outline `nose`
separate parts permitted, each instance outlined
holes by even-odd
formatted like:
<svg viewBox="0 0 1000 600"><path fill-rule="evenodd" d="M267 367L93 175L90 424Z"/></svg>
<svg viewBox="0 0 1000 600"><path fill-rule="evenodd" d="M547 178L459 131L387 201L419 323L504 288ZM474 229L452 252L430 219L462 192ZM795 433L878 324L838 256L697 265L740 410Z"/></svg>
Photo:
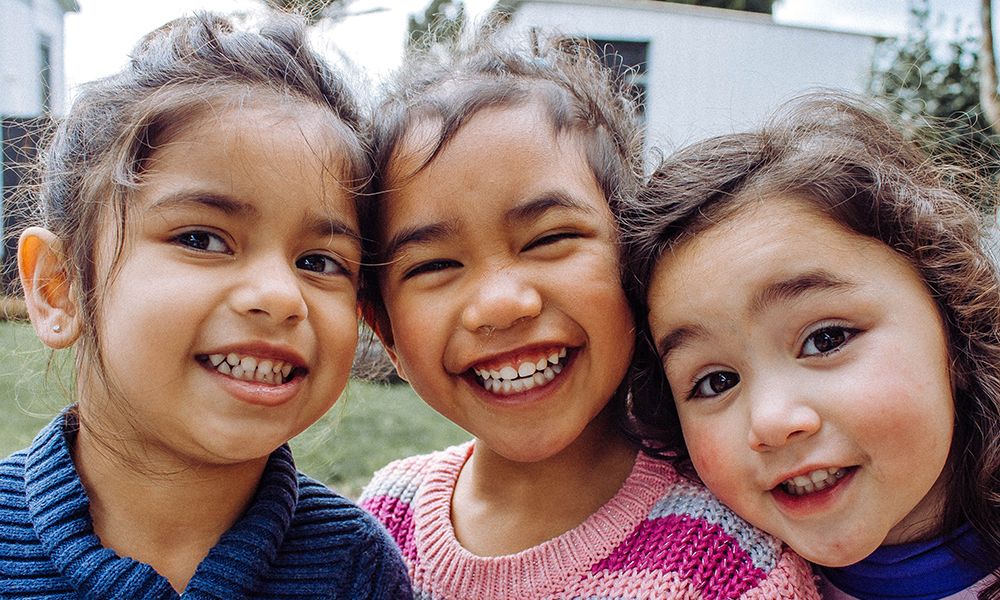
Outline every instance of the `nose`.
<svg viewBox="0 0 1000 600"><path fill-rule="evenodd" d="M815 434L821 427L820 416L803 393L790 385L772 385L751 393L748 441L750 448L761 453L770 449L782 447Z"/></svg>
<svg viewBox="0 0 1000 600"><path fill-rule="evenodd" d="M514 269L508 268L499 268L485 273L472 282L473 288L470 300L463 310L462 317L463 326L470 331L505 329L524 319L538 316L542 308L542 296L531 280Z"/></svg>
<svg viewBox="0 0 1000 600"><path fill-rule="evenodd" d="M296 322L306 319L308 311L297 270L293 264L289 264L283 257L263 257L258 260L248 261L241 273L242 281L233 295L233 304L236 311L242 314L262 316L275 323Z"/></svg>

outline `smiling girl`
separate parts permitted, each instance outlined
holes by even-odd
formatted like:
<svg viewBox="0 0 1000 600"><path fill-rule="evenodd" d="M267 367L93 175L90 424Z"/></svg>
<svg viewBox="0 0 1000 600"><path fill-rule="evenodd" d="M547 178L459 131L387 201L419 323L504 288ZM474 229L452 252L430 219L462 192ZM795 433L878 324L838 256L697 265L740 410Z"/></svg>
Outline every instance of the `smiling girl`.
<svg viewBox="0 0 1000 600"><path fill-rule="evenodd" d="M139 43L128 70L86 87L44 154L40 195L44 227L29 227L20 237L18 263L32 324L43 342L54 349L76 347L75 402L42 431L29 448L5 459L0 467L0 596L7 598L259 598L409 598L405 571L392 541L369 515L296 470L286 442L321 417L344 391L357 341L356 295L361 248L355 193L370 176L357 113L344 85L307 50L299 22L276 20L259 33L241 32L219 17L203 15L166 24Z"/></svg>
<svg viewBox="0 0 1000 600"><path fill-rule="evenodd" d="M377 213L372 217L373 263L379 264L370 315L399 372L428 404L475 436L473 443L393 463L376 474L361 502L387 525L407 559L416 597L427 599L681 598L816 598L816 592L805 562L734 515L701 486L682 479L668 464L641 453L627 434L625 375L630 365L636 328L620 282L616 214L636 191L642 148L630 106L584 41L535 34L530 40L507 41L489 36L450 63L425 62L408 66L399 87L380 110L376 141Z"/></svg>
<svg viewBox="0 0 1000 600"><path fill-rule="evenodd" d="M984 250L980 218L966 199L948 187L946 177L876 110L857 99L823 94L800 99L759 132L715 138L681 151L660 165L637 208L627 216L633 290L648 312L650 345L639 348L657 363L646 372L649 388L664 385L661 398L647 393L635 403L637 416L659 411L660 450L689 465L719 498L750 522L776 536L822 568L824 598L998 598L1000 556L1000 295L995 268Z"/></svg>

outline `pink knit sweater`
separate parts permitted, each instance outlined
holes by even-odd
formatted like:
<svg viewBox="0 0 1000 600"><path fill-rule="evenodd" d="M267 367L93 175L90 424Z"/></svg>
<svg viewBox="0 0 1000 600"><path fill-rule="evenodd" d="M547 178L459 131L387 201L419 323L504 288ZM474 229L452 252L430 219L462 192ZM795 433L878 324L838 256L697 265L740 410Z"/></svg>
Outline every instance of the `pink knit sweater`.
<svg viewBox="0 0 1000 600"><path fill-rule="evenodd" d="M712 496L704 487L679 476L668 463L640 454L624 486L608 503L573 530L537 546L510 556L478 557L465 550L456 539L450 517L450 503L459 472L473 450L471 443L433 454L408 458L391 464L376 473L359 502L382 521L402 549L417 598L424 600L623 599L760 600L797 598L819 600L809 565L777 540L750 526Z"/></svg>

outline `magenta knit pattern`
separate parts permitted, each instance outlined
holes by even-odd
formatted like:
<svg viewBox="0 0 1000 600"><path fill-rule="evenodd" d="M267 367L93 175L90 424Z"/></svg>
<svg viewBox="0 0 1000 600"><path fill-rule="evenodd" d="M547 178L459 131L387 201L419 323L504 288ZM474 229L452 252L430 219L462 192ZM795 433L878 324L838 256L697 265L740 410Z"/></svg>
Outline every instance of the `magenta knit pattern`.
<svg viewBox="0 0 1000 600"><path fill-rule="evenodd" d="M378 472L362 494L361 505L375 515L395 538L405 558L417 600L503 600L540 599L633 600L660 599L722 600L819 599L809 565L775 539L747 524L701 486L678 475L668 463L640 454L624 486L606 505L576 528L552 540L510 556L480 558L468 552L457 542L450 519L450 503L459 472L471 453L471 443L441 452L394 462Z"/></svg>

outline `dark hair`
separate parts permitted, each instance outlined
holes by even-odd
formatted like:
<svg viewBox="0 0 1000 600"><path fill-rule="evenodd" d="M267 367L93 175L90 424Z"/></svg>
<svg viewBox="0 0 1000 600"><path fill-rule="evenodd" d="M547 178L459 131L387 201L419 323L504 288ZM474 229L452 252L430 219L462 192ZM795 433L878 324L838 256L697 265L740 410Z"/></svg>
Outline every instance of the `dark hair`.
<svg viewBox="0 0 1000 600"><path fill-rule="evenodd" d="M849 230L886 244L913 265L927 286L945 322L955 393L956 422L949 463L953 471L942 525L947 532L971 520L991 552L985 563L990 569L1000 563L1000 290L995 267L983 245L986 241L982 218L966 197L954 190L960 180L963 190L971 189L968 176L963 170L934 164L892 124L894 120L876 106L857 97L829 92L806 95L788 104L758 131L714 138L688 147L663 161L625 216L627 291L641 321L648 313L647 294L651 277L662 256L754 201L782 194L801 199ZM632 410L636 428L651 440L650 451L665 455L692 473L672 398L646 324L637 351ZM999 597L1000 580L981 594L982 599Z"/></svg>
<svg viewBox="0 0 1000 600"><path fill-rule="evenodd" d="M304 21L289 15L273 15L259 32L239 31L222 16L205 13L172 21L145 36L134 49L129 65L118 74L87 84L39 156L38 216L42 224L62 239L64 258L80 305L81 341L76 358L78 368L89 361L111 391L97 335L101 317L100 292L110 281L121 259L132 197L140 187L148 159L174 135L215 111L258 97L315 105L329 110L331 128L340 138L339 182L361 193L371 181L364 130L368 127L345 83L306 46ZM114 233L116 251L106 278L98 273L96 263L97 235L106 226Z"/></svg>
<svg viewBox="0 0 1000 600"><path fill-rule="evenodd" d="M374 182L375 196L361 220L365 241L365 263L374 271L382 261L381 210L386 191L428 166L471 118L484 109L522 106L531 102L540 102L555 133L572 132L579 135L588 164L615 217L634 196L643 176L643 141L635 107L625 81L606 68L587 40L532 29L523 35L514 34L497 23L487 23L471 39L448 42L426 41L419 45L427 50L414 54L389 82L384 99L373 116ZM399 174L392 170L408 133L418 124L441 123L435 144L414 173ZM384 308L375 272L366 275L362 303L365 320L373 325ZM618 401L619 416L624 418L624 401ZM625 396L621 389L615 398Z"/></svg>

